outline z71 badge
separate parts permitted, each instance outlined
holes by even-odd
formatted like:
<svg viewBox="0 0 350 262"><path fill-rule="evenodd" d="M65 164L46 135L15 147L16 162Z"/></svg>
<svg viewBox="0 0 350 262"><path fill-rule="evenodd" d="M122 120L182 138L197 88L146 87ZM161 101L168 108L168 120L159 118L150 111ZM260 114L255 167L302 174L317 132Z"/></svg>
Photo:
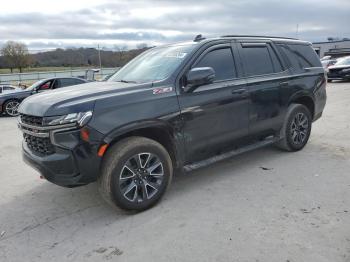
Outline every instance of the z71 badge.
<svg viewBox="0 0 350 262"><path fill-rule="evenodd" d="M157 88L153 89L153 94L161 94L170 92L174 89L171 87L164 87L160 88Z"/></svg>

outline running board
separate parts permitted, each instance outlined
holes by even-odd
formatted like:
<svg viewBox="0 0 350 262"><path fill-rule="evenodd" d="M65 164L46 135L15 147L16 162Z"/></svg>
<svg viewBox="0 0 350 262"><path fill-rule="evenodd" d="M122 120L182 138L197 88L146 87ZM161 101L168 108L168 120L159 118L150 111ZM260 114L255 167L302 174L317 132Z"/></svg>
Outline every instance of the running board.
<svg viewBox="0 0 350 262"><path fill-rule="evenodd" d="M275 143L281 139L278 137L272 137L272 136L253 144L250 144L244 147L227 152L195 163L184 166L183 168L185 172L189 172L196 169L200 168L205 167L212 164L232 157L252 150L270 145Z"/></svg>

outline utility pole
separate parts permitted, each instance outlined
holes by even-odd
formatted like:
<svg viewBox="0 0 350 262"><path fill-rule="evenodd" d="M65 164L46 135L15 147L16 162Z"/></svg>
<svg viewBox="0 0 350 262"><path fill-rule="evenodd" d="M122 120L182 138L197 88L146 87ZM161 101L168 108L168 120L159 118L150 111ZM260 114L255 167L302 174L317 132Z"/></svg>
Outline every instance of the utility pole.
<svg viewBox="0 0 350 262"><path fill-rule="evenodd" d="M98 43L98 53L99 59L100 73L102 69L101 59L100 48Z"/></svg>
<svg viewBox="0 0 350 262"><path fill-rule="evenodd" d="M298 40L299 36L299 24L297 24L296 27L296 37Z"/></svg>

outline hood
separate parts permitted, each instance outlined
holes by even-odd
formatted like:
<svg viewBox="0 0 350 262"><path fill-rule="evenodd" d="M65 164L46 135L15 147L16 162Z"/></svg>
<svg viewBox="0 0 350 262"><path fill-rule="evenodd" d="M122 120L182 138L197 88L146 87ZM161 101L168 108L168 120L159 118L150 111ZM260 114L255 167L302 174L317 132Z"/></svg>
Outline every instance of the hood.
<svg viewBox="0 0 350 262"><path fill-rule="evenodd" d="M331 65L333 66L329 66L328 69L339 69L350 68L350 65Z"/></svg>
<svg viewBox="0 0 350 262"><path fill-rule="evenodd" d="M144 84L125 83L117 82L94 82L66 87L33 95L25 99L21 104L18 111L23 114L38 116L49 116L62 115L77 112L82 112L92 110L95 102L97 99L101 99L113 96L119 96L124 94L128 94L151 87L152 83Z"/></svg>
<svg viewBox="0 0 350 262"><path fill-rule="evenodd" d="M4 98L12 98L26 96L31 94L31 91L21 89L17 89L13 91L5 91L2 93L0 93L0 97L1 99Z"/></svg>

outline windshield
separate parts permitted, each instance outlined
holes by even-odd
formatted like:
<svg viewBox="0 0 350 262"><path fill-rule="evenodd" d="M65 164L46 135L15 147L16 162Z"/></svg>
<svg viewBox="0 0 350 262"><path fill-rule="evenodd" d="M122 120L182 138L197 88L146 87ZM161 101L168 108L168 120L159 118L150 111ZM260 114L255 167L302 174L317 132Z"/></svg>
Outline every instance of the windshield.
<svg viewBox="0 0 350 262"><path fill-rule="evenodd" d="M349 57L342 59L338 61L335 65L350 65L350 57Z"/></svg>
<svg viewBox="0 0 350 262"><path fill-rule="evenodd" d="M193 51L194 45L192 44L185 45L181 45L164 47L155 48L145 52L134 59L122 68L107 81L133 82L134 83L151 82L164 79L171 75L178 67L185 58L189 52Z"/></svg>

